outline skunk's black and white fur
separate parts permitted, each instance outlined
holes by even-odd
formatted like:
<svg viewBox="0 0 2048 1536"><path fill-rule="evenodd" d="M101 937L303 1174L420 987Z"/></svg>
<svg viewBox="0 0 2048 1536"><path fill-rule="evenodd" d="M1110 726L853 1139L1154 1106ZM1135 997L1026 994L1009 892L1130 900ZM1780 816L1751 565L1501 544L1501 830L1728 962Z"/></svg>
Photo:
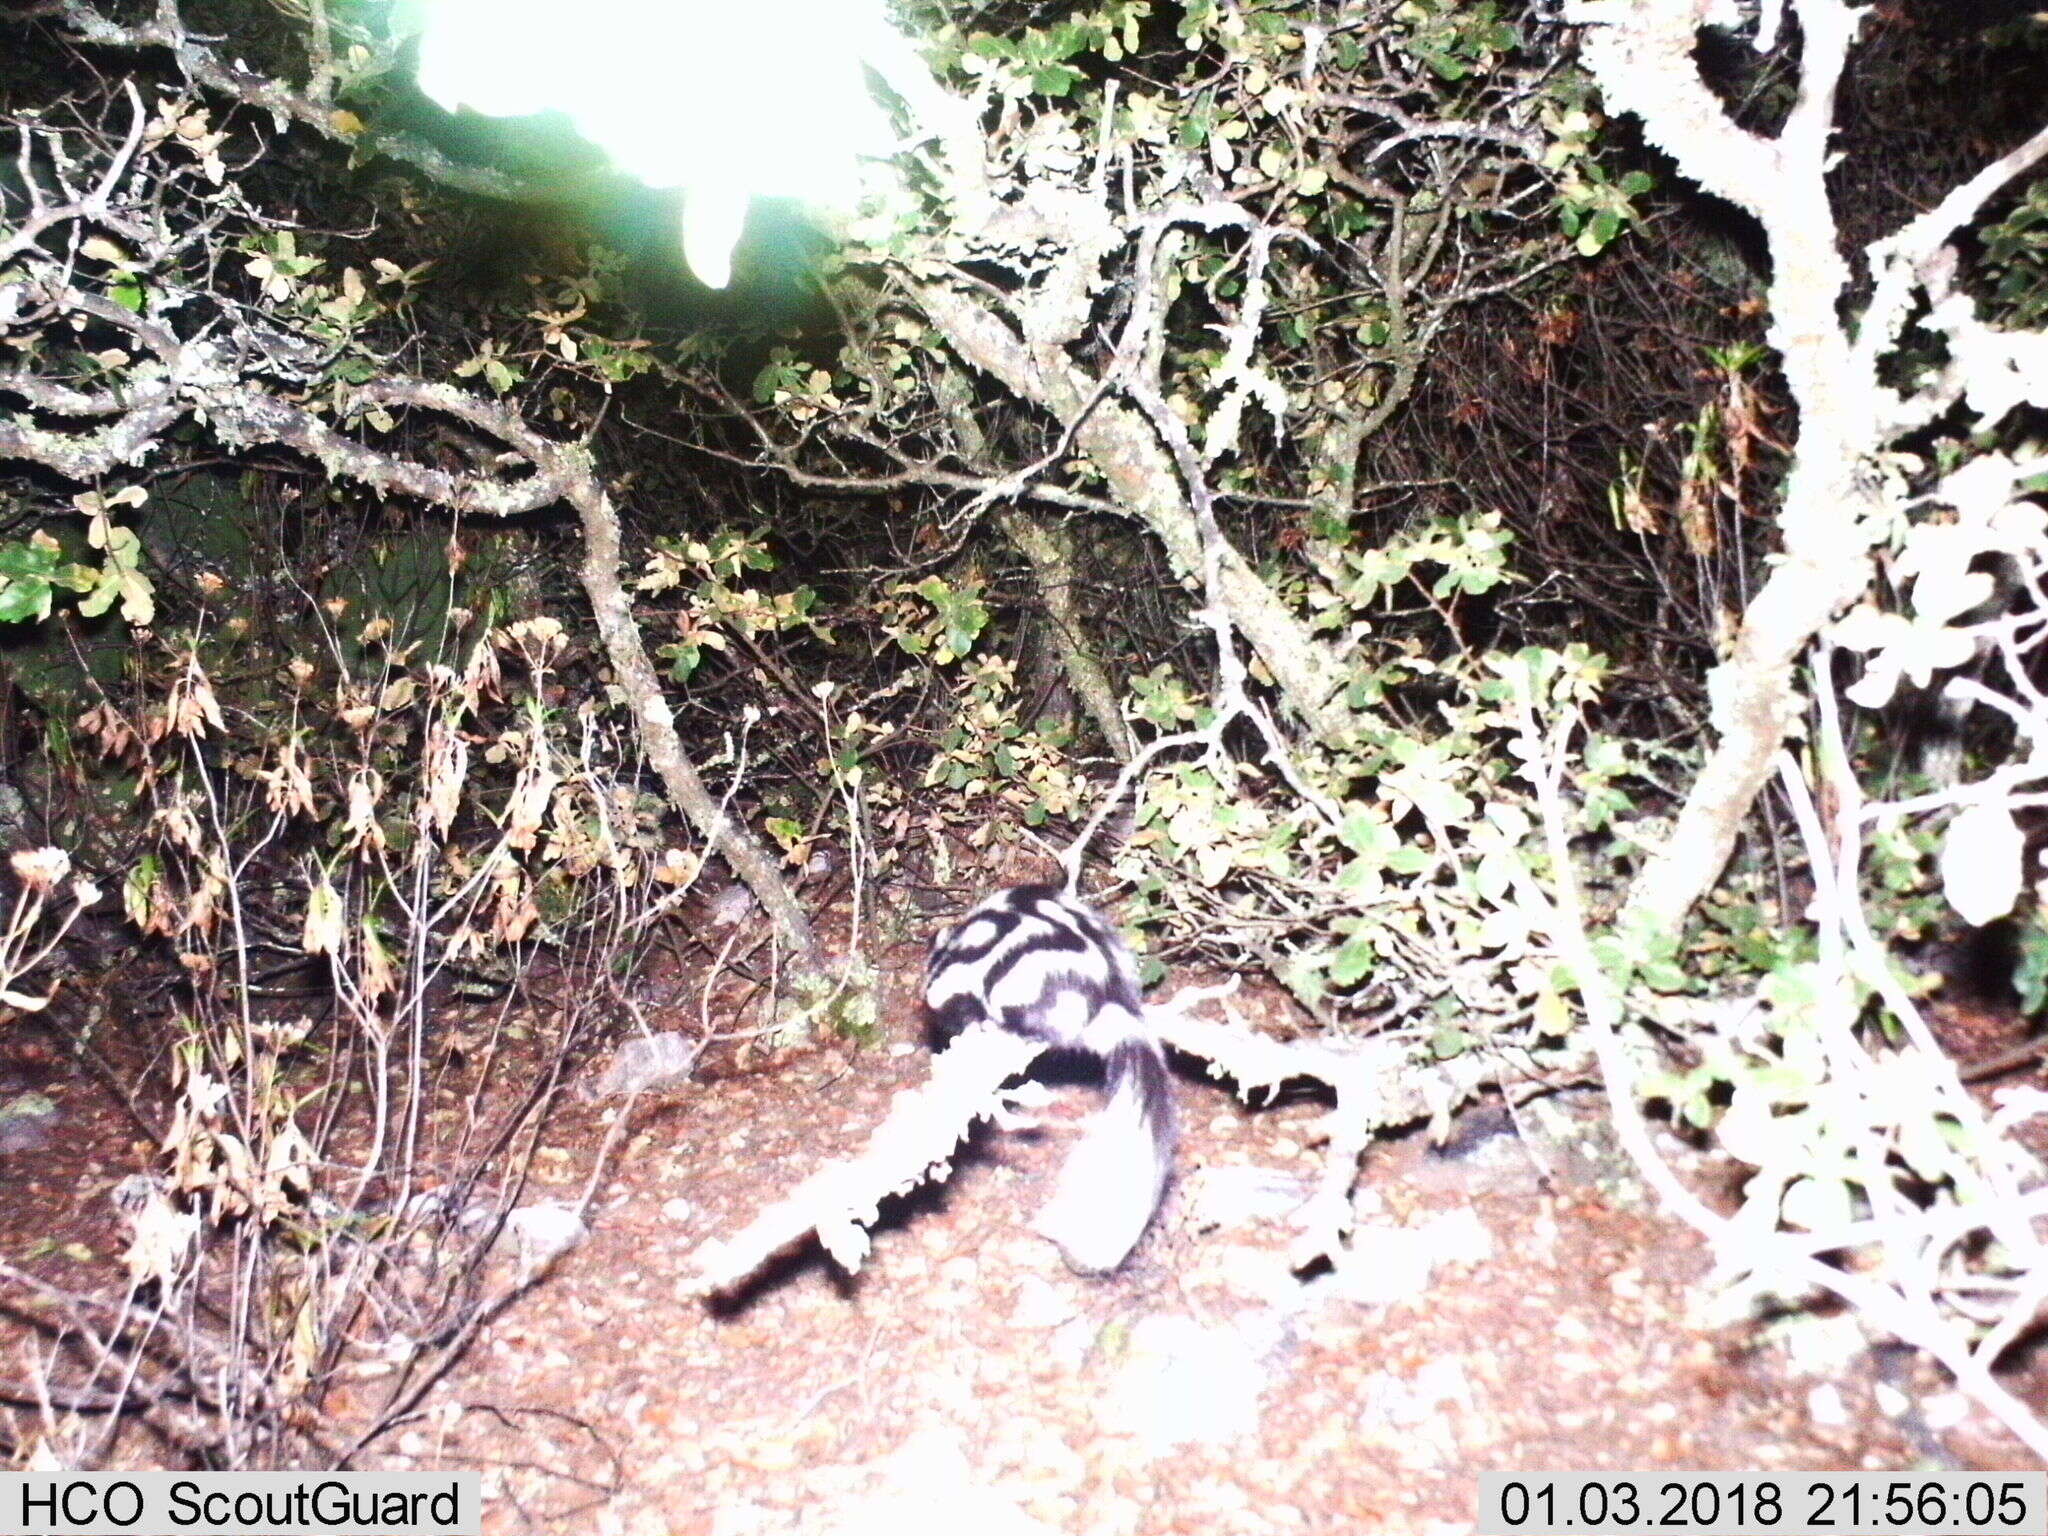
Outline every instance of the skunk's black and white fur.
<svg viewBox="0 0 2048 1536"><path fill-rule="evenodd" d="M1171 1174L1176 1134L1169 1074L1160 1044L1146 1018L1132 955L1113 928L1080 900L1055 885L1033 885L1004 890L973 909L934 945L925 997L942 1038L982 1020L1060 1050L1081 1052L1103 1062L1107 1100L1060 1173L1059 1189L1036 1223L1078 1271L1103 1274L1118 1268L1150 1224Z"/></svg>

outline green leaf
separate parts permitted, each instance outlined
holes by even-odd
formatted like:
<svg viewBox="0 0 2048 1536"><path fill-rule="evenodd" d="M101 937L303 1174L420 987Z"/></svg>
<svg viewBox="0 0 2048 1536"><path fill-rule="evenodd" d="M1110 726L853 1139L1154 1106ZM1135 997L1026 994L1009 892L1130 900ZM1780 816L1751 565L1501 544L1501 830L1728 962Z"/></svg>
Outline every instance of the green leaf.
<svg viewBox="0 0 2048 1536"><path fill-rule="evenodd" d="M1400 839L1383 814L1375 808L1364 807L1351 810L1337 831L1340 840L1363 860L1375 864L1383 864L1400 848Z"/></svg>
<svg viewBox="0 0 2048 1536"><path fill-rule="evenodd" d="M153 852L142 856L124 879L122 889L124 912L137 926L146 928L154 893L162 874L161 858Z"/></svg>
<svg viewBox="0 0 2048 1536"><path fill-rule="evenodd" d="M1371 974L1377 962L1377 951L1369 936L1356 933L1333 956L1328 968L1329 980L1336 985L1348 987L1355 984Z"/></svg>
<svg viewBox="0 0 2048 1536"><path fill-rule="evenodd" d="M1808 1176L1795 1179L1785 1190L1780 1203L1780 1214L1784 1222L1791 1227L1811 1232L1837 1230L1853 1220L1855 1205L1852 1189L1841 1178Z"/></svg>
<svg viewBox="0 0 2048 1536"><path fill-rule="evenodd" d="M1419 875L1430 867L1431 861L1429 854L1422 849L1411 845L1405 845L1393 852L1387 859L1387 867L1396 874Z"/></svg>
<svg viewBox="0 0 2048 1536"><path fill-rule="evenodd" d="M662 648L658 654L670 660L669 676L678 683L687 682L702 660L702 648L694 643L678 643Z"/></svg>
<svg viewBox="0 0 2048 1536"><path fill-rule="evenodd" d="M80 614L88 618L98 618L107 613L120 593L120 581L117 573L110 567L100 573L92 588L81 597L78 605Z"/></svg>
<svg viewBox="0 0 2048 1536"><path fill-rule="evenodd" d="M1653 990L1661 993L1670 994L1685 992L1690 989L1690 981L1685 971L1674 962L1663 960L1647 962L1641 969L1640 979Z"/></svg>
<svg viewBox="0 0 2048 1536"><path fill-rule="evenodd" d="M2038 919L2023 930L2019 940L2019 958L2014 975L2014 985L2021 999L2023 1012L2030 1016L2039 1013L2048 1001L2048 931Z"/></svg>
<svg viewBox="0 0 2048 1536"><path fill-rule="evenodd" d="M60 557L57 551L41 548L24 543L0 544L0 576L48 578L54 571Z"/></svg>
<svg viewBox="0 0 2048 1536"><path fill-rule="evenodd" d="M1492 850L1481 857L1474 871L1474 884L1479 894L1490 902L1501 902L1515 886L1515 877L1524 865L1520 855L1510 850Z"/></svg>
<svg viewBox="0 0 2048 1536"><path fill-rule="evenodd" d="M51 611L51 590L48 582L35 578L9 577L0 578L0 623L16 623L46 619Z"/></svg>
<svg viewBox="0 0 2048 1536"><path fill-rule="evenodd" d="M1468 67L1450 55L1439 50L1417 47L1414 51L1430 69L1445 81L1459 81L1469 73Z"/></svg>
<svg viewBox="0 0 2048 1536"><path fill-rule="evenodd" d="M1436 1060L1448 1060L1465 1053L1477 1043L1475 1037L1466 1031L1450 1026L1438 1026L1430 1035L1430 1049Z"/></svg>

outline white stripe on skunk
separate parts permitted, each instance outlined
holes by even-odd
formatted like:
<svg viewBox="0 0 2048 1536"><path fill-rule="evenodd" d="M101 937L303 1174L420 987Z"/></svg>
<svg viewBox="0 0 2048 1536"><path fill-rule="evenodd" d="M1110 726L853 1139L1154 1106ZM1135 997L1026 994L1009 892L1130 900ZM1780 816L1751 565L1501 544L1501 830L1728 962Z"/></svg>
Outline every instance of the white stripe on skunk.
<svg viewBox="0 0 2048 1536"><path fill-rule="evenodd" d="M1065 1164L1053 1199L1038 1218L1037 1228L1060 1247L1071 1268L1101 1274L1116 1269L1136 1244L1156 1212L1172 1170L1176 1133L1170 1082L1164 1054L1145 1016L1132 955L1114 929L1086 905L1057 886L1035 884L1003 891L979 904L934 945L925 998L943 1038L982 1020L1057 1049L1082 1052L1103 1062L1108 1099Z"/></svg>

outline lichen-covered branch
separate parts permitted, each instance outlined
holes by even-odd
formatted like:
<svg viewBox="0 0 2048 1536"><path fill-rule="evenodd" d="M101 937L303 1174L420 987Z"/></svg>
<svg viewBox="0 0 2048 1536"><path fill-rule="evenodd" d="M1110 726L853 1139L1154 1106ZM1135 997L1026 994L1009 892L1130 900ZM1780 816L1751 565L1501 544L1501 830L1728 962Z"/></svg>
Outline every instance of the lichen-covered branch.
<svg viewBox="0 0 2048 1536"><path fill-rule="evenodd" d="M1708 679L1715 742L1664 844L1629 893L1627 920L1649 931L1672 931L1721 873L1776 754L1804 709L1793 671L1819 630L1867 591L1874 573L1870 551L1885 529L1889 490L1875 463L1898 415L1897 400L1878 379L1879 349L1861 346L1839 309L1850 271L1841 255L1826 182L1836 89L1862 14L1837 0L1796 0L1803 42L1798 100L1775 140L1735 126L1699 74L1696 36L1713 9L1699 0L1596 0L1572 8L1569 18L1588 25L1583 54L1613 110L1633 113L1689 179L1752 213L1762 225L1772 261L1769 332L1799 413L1800 435L1779 518L1782 545L1767 579L1750 601L1727 657ZM1961 219L1940 231L1945 241Z"/></svg>
<svg viewBox="0 0 2048 1536"><path fill-rule="evenodd" d="M1281 1042L1261 1034L1227 1012L1224 1021L1196 1018L1194 1009L1218 1001L1229 989L1195 988L1147 1008L1148 1016L1167 1046L1207 1063L1212 1077L1230 1080L1242 1099L1252 1103L1290 1083L1317 1082L1335 1091L1338 1101L1319 1131L1326 1150L1319 1184L1295 1217L1301 1234L1288 1255L1291 1266L1302 1270L1339 1253L1352 1227L1350 1192L1374 1135L1386 1128L1447 1116L1482 1090L1514 1075L1500 1057L1482 1052L1421 1066L1412 1040L1392 1037L1345 1044L1308 1040ZM730 1238L707 1240L695 1253L693 1291L703 1295L731 1292L758 1274L770 1261L815 1235L837 1264L856 1273L870 1251L869 1233L883 1200L950 1175L954 1152L978 1119L1007 1123L1016 1116L1017 1097L1005 1085L1029 1068L1043 1047L984 1024L969 1029L934 1059L928 1082L901 1093L861 1151L820 1170ZM1520 1062L1530 1086L1582 1072L1586 1063L1576 1054L1568 1060Z"/></svg>
<svg viewBox="0 0 2048 1536"><path fill-rule="evenodd" d="M632 710L643 749L672 798L713 850L721 854L770 915L784 939L792 946L799 971L822 976L826 960L814 930L773 860L750 835L734 823L702 781L682 743L620 578L620 536L616 512L593 476L585 474L572 485L567 496L583 523L584 557L580 574L617 681Z"/></svg>
<svg viewBox="0 0 2048 1536"><path fill-rule="evenodd" d="M321 349L242 307L171 287L176 234L163 249L148 245L150 220L126 217L110 206L111 187L50 190L38 178L68 181L59 149L39 162L25 150L21 162L41 234L11 243L19 280L0 289L0 335L31 335L54 320L96 329L107 366L119 359L119 385L91 388L53 368L49 377L20 366L0 372L0 406L11 400L27 407L0 413L0 460L33 464L85 485L169 451L172 433L195 423L231 449L276 445L302 453L331 477L455 512L501 518L567 503L577 511L587 540L582 575L616 679L632 709L642 747L677 808L761 900L804 973L821 974L825 963L817 938L774 861L726 814L685 753L620 579L618 521L588 451L536 432L513 405L446 384L390 373L356 389L297 390L319 376ZM449 471L376 445L355 425L394 412L424 413L455 421L507 451L504 473ZM92 285L101 265L117 260L165 269L156 279L172 302L124 304ZM126 254L80 257L70 227L98 230L112 223L130 230ZM121 196L145 200L153 194L139 171ZM132 159L136 133L109 158Z"/></svg>
<svg viewBox="0 0 2048 1536"><path fill-rule="evenodd" d="M1137 751L1137 743L1117 704L1117 690L1087 642L1073 588L1077 578L1070 535L1064 529L1048 525L1030 510L1012 509L1001 518L1005 534L1032 565L1036 588L1046 604L1053 644L1069 684L1119 762L1128 762Z"/></svg>
<svg viewBox="0 0 2048 1536"><path fill-rule="evenodd" d="M1013 1113L1003 1085L1027 1070L1045 1047L989 1025L967 1028L935 1059L927 1083L900 1093L860 1154L826 1166L728 1240L708 1240L694 1254L695 1291L706 1295L733 1289L750 1278L772 1259L815 1234L827 1252L847 1273L857 1273L871 1246L867 1230L878 1220L882 1201L948 1175L958 1147L978 1119L1009 1120Z"/></svg>
<svg viewBox="0 0 2048 1536"><path fill-rule="evenodd" d="M1990 1347L1970 1343L2004 1286L1972 1278L1960 1285L1948 1269L1951 1251L1979 1237L2039 1285L2041 1246L2028 1219L2044 1204L2039 1187L2023 1190L2004 1161L2008 1153L1925 1030L1909 1049L1924 1053L1920 1062L1898 1057L1880 1068L1852 1026L1859 1003L1836 925L1864 926L1854 894L1838 885L1825 835L1790 757L1779 756L1816 880L1815 908L1832 974L1816 986L1834 1015L1813 1032L1832 1086L1830 1146L1839 1166L1879 1170L1865 1188L1870 1210L1838 1229L1778 1230L1776 1198L1759 1199L1759 1186L1776 1190L1810 1174L1809 1152L1792 1139L1789 1169L1755 1168L1745 1209L1730 1217L1707 1205L1661 1155L1642 1107L1642 1084L1623 1040L1623 1005L1594 948L1571 847L1573 816L1566 787L1570 726L1547 735L1524 698L1521 758L1536 789L1553 872L1552 891L1531 894L1529 908L1545 914L1552 939L1573 973L1585 1012L1585 1041L1599 1065L1620 1146L1664 1208L1709 1241L1720 1278L1780 1296L1828 1292L1850 1305L1881 1332L1925 1350L2037 1455L2048 1454L2048 1425L1992 1374L2004 1347L2036 1318L2040 1292L2022 1289ZM1962 1127L1958 1141L1977 1165L1959 1184L1958 1203L1899 1198L1892 1184L1907 1177L1895 1162L1901 1082L1908 1079L1928 1089L1942 1125ZM1977 1297L1967 1322L1958 1322L1952 1298L1961 1290ZM1856 971L1887 976L1888 956L1868 953ZM1915 1012L1895 980L1889 983L1906 1018ZM1765 1155L1754 1140L1740 1155L1746 1163ZM1866 1098L1884 1105L1864 1121Z"/></svg>
<svg viewBox="0 0 2048 1536"><path fill-rule="evenodd" d="M533 201L544 191L523 179L491 168L456 160L416 134L368 130L354 114L335 110L330 103L336 83L332 57L303 91L226 58L190 33L175 0L158 0L153 18L130 25L121 24L84 0L56 0L46 13L60 19L80 43L127 51L162 50L169 53L184 78L196 87L268 113L279 126L292 122L348 149L357 160L381 156L407 164L439 184L464 192L509 201Z"/></svg>
<svg viewBox="0 0 2048 1536"><path fill-rule="evenodd" d="M966 362L1056 418L1105 476L1119 505L1142 520L1160 539L1177 574L1198 582L1203 565L1202 539L1196 519L1170 457L1140 412L1119 400L1102 398L1093 381L1057 347L1033 346L963 288L926 283L917 289L920 303ZM1338 663L1234 548L1220 550L1219 592L1238 628L1303 721L1318 734L1337 740L1348 720L1335 701L1343 676Z"/></svg>

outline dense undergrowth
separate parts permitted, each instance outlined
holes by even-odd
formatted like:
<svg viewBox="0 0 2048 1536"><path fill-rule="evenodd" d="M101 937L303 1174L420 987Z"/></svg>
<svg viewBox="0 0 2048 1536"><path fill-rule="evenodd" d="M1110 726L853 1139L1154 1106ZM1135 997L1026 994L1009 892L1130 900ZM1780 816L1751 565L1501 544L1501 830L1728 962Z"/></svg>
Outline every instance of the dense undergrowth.
<svg viewBox="0 0 2048 1536"><path fill-rule="evenodd" d="M943 88L975 109L940 126L831 240L758 221L733 295L706 295L678 271L660 200L505 124L442 121L406 84L402 40L373 9L222 4L163 25L71 2L10 17L0 235L6 831L87 869L156 1005L115 1014L54 1001L71 907L54 861L27 863L1 968L9 1005L80 1051L140 1064L121 1081L162 1155L129 1192L128 1289L51 1311L50 1397L77 1410L16 1424L14 1457L94 1461L130 1412L184 1458L233 1465L339 1460L409 1409L482 1323L539 1277L582 1212L522 1202L523 1168L567 1073L640 1014L631 983L656 935L682 933L759 984L735 1029L789 1041L873 1029L869 966L905 931L896 890L943 904L1086 846L1085 878L1135 934L1152 973L1185 962L1271 978L1328 1039L1404 1031L1420 1061L1489 1052L1564 1079L1598 1058L1627 1115L1643 1100L1752 1166L1741 1223L1804 1262L1866 1248L1915 1253L1928 1273L1872 1315L1982 1375L2034 1327L2040 1186L2018 1143L2024 1100L1982 1113L1900 1051L1940 1051L1919 1006L1959 917L2006 932L2013 1016L2048 1002L2034 857L2042 534L2039 386L1986 341L2040 326L2044 236L2038 179L1989 201L1883 361L1902 395L1950 374L1949 399L1858 462L1881 580L1816 642L1800 636L1801 705L1727 873L1662 923L1628 916L1731 726L1712 668L1739 669L1813 411L1766 351L1773 275L1757 240L1606 119L1567 28L1507 4L1100 6L1056 22L999 9L908 14ZM1841 238L1867 243L2025 139L2042 35L2024 24L1950 37L1912 15L1878 20L1842 91ZM1812 44L1705 50L1706 83L1739 125L1791 134ZM604 614L608 580L628 595L702 803L681 803ZM851 898L850 942L822 947L775 918L775 887L824 869ZM362 1422L325 1423L325 1392L380 1350L393 1386ZM735 877L765 907L743 957L701 914ZM204 39L231 16L238 49L282 94L266 101ZM1827 1283L1756 1248L1745 1271L1762 1291ZM442 1008L486 998L488 1024L450 1055ZM587 565L605 516L625 533L622 570ZM480 1108L452 1122L433 1108L455 1081ZM10 1260L1 1274L45 1305L49 1288Z"/></svg>

